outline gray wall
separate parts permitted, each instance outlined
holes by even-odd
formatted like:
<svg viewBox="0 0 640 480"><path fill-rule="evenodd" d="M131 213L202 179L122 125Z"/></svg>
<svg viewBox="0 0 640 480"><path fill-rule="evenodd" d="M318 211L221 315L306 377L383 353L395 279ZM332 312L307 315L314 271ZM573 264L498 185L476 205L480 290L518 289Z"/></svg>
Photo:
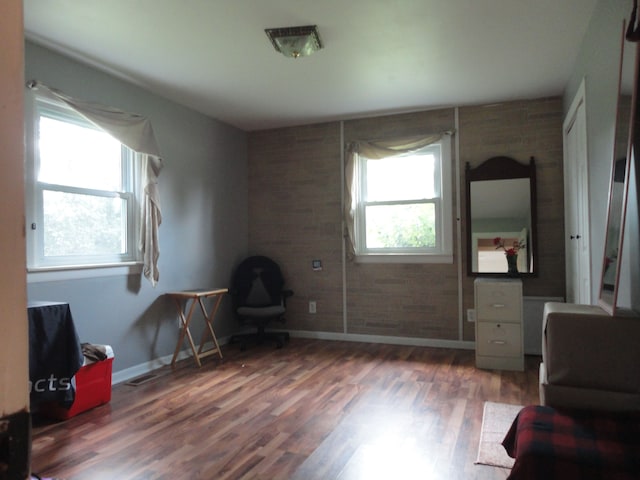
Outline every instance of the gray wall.
<svg viewBox="0 0 640 480"><path fill-rule="evenodd" d="M244 132L155 95L143 89L31 43L26 43L25 78L39 80L72 96L113 106L150 117L164 162L159 182L163 220L159 231L160 253L159 263L160 279L155 289L145 278L137 275L101 277L63 281L29 282L28 287L28 300L55 300L69 302L81 341L111 344L115 352L114 371L122 370L173 353L178 333L175 305L162 294L168 291L202 287L227 286L234 266L247 253L247 136ZM230 312L229 298L224 299L216 327L219 336L229 335L236 327ZM199 339L201 324L199 318L194 330Z"/></svg>
<svg viewBox="0 0 640 480"><path fill-rule="evenodd" d="M585 77L588 150L591 244L592 298L597 299L600 285L607 214L608 194L613 156L614 131L618 75L623 19L629 17L634 3L630 0L600 0L595 9L571 78L565 90L564 109L566 113L582 79ZM621 272L621 292L618 304L640 310L640 279L640 262L637 250L640 240L638 233L638 198L634 178L627 218L627 234L625 238L626 248L623 252L623 268Z"/></svg>

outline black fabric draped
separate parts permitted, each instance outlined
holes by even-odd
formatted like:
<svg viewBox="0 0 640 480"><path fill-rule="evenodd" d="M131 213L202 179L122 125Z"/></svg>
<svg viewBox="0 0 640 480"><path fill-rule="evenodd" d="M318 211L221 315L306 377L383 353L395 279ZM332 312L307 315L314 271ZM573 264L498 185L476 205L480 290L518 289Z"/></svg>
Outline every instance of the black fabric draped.
<svg viewBox="0 0 640 480"><path fill-rule="evenodd" d="M84 360L80 342L73 321L69 304L63 303L40 302L28 304L29 338L29 364L30 398L32 406L44 402L54 401L65 407L70 407L75 398L75 388L72 381L73 377L82 365Z"/></svg>

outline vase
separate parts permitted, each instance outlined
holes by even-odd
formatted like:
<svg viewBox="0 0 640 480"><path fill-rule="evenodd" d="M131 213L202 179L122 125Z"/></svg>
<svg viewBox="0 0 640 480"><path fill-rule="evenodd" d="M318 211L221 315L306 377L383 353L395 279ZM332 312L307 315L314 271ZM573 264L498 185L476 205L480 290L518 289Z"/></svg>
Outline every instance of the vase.
<svg viewBox="0 0 640 480"><path fill-rule="evenodd" d="M506 256L508 267L507 273L511 276L518 276L517 260L517 256L513 255L509 256Z"/></svg>

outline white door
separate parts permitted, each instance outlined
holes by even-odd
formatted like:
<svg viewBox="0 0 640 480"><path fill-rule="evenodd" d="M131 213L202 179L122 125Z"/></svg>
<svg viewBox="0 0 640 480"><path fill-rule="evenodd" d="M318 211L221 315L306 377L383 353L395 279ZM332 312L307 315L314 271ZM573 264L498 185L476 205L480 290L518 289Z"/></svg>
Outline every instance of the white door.
<svg viewBox="0 0 640 480"><path fill-rule="evenodd" d="M566 265L566 299L567 303L591 304L590 256L589 251L589 209L586 117L584 79L569 110L563 126L564 144L564 187L565 209L565 243Z"/></svg>

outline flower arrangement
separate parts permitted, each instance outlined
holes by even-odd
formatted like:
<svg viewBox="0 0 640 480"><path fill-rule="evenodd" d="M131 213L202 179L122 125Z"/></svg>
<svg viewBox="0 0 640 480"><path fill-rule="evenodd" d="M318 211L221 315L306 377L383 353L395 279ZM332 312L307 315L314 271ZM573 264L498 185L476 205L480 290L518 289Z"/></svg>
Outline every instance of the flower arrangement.
<svg viewBox="0 0 640 480"><path fill-rule="evenodd" d="M525 247L526 245L522 240L518 241L514 241L512 246L508 248L505 246L504 241L501 237L497 237L492 241L496 248L496 250L500 249L504 250L506 257L513 257L517 256L519 250Z"/></svg>

